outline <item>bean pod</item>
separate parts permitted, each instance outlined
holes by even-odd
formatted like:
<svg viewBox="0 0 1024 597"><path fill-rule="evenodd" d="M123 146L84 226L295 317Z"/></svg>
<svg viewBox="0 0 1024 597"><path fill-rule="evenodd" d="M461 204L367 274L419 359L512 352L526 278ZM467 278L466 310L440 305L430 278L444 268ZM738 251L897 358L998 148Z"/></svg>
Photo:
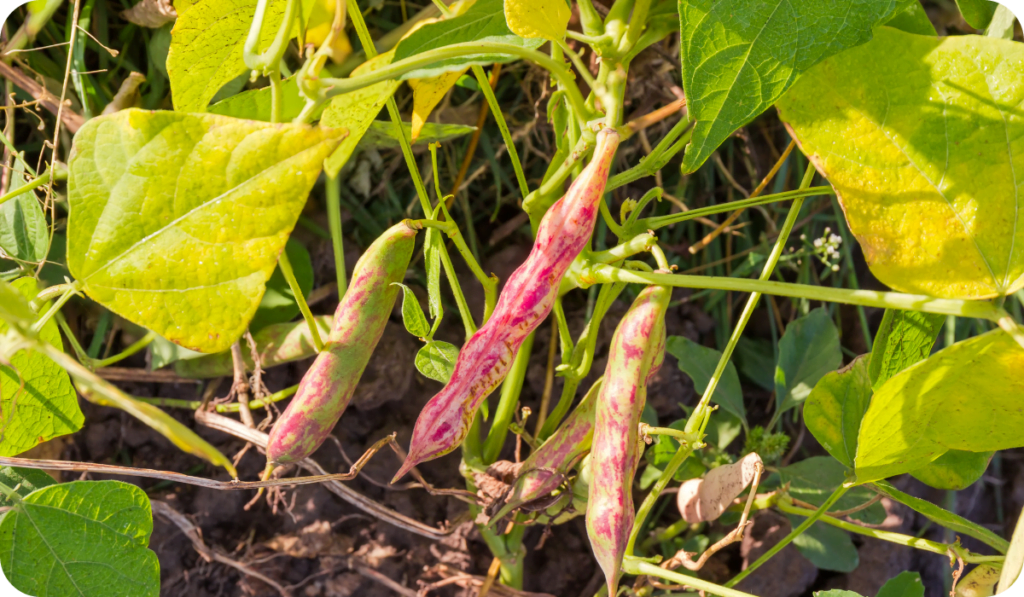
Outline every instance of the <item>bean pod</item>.
<svg viewBox="0 0 1024 597"><path fill-rule="evenodd" d="M393 480L397 481L417 464L449 453L461 444L481 403L505 377L522 342L543 320L552 309L562 278L573 261L590 240L612 161L620 138L613 128L599 132L593 158L565 195L550 208L541 221L534 246L528 258L508 279L490 319L463 345L449 383L425 405L416 422L407 458Z"/></svg>
<svg viewBox="0 0 1024 597"><path fill-rule="evenodd" d="M353 270L349 286L335 313L332 329L324 349L304 376L294 397L271 431L267 448L268 471L277 465L299 461L313 453L326 439L349 403L360 378L380 338L397 299L399 287L392 284L402 281L413 253L416 230L403 221L389 229L366 250Z"/></svg>
<svg viewBox="0 0 1024 597"><path fill-rule="evenodd" d="M663 361L665 330L664 317L671 294L670 287L650 286L641 292L618 326L612 340L602 389L596 404L595 423L590 463L592 475L588 499L586 526L594 554L605 575L610 595L616 595L622 560L635 517L632 499L632 484L641 452L638 429L646 398L646 385Z"/></svg>

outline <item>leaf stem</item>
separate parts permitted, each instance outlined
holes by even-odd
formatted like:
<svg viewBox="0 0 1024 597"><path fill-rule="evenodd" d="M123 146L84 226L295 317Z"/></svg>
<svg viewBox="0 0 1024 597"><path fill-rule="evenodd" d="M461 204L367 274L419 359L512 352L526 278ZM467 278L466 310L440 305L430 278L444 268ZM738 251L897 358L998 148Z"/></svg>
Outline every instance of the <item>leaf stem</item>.
<svg viewBox="0 0 1024 597"><path fill-rule="evenodd" d="M66 286L60 296L42 316L33 323L30 330L31 335L37 335L43 327L63 306L71 297L79 291L78 283L74 283Z"/></svg>
<svg viewBox="0 0 1024 597"><path fill-rule="evenodd" d="M755 561L725 584L726 587L733 587L757 569L809 528L843 496L849 488L841 484L815 512L809 512L808 517L785 537Z"/></svg>
<svg viewBox="0 0 1024 597"><path fill-rule="evenodd" d="M332 177L328 175L326 181L327 212L336 271L337 289L339 300L344 296L347 289L347 274L344 256L343 236L340 203L340 179L336 176Z"/></svg>
<svg viewBox="0 0 1024 597"><path fill-rule="evenodd" d="M496 461L503 447L507 436L509 424L512 420L516 410L528 367L534 341L535 333L531 333L522 344L505 379L502 384L500 396L491 427L485 440L482 455L484 464L489 465Z"/></svg>
<svg viewBox="0 0 1024 597"><path fill-rule="evenodd" d="M473 65L471 69L497 123L513 166L522 197L526 197L529 193L529 189L521 163L511 134L502 112L488 79L481 66Z"/></svg>
<svg viewBox="0 0 1024 597"><path fill-rule="evenodd" d="M688 143L694 122L688 115L674 125L670 131L638 165L630 169L610 177L606 187L606 193L644 177L650 176L665 166L670 159Z"/></svg>
<svg viewBox="0 0 1024 597"><path fill-rule="evenodd" d="M317 353L322 352L324 348L323 342L320 336L316 321L309 308L302 291L296 279L285 249L282 249L278 262L279 267L287 282L309 328Z"/></svg>
<svg viewBox="0 0 1024 597"><path fill-rule="evenodd" d="M66 171L62 177L59 173L54 177L54 169L49 169L40 176L15 189L12 190L3 195L0 195L0 205L24 193L32 191L48 184L53 180L62 180L66 179Z"/></svg>
<svg viewBox="0 0 1024 597"><path fill-rule="evenodd" d="M751 594L718 585L694 576L689 576L661 568L636 557L626 556L623 561L623 570L629 574L653 576L695 589L701 592L724 597L755 597Z"/></svg>
<svg viewBox="0 0 1024 597"><path fill-rule="evenodd" d="M188 400L156 397L152 398L133 396L135 400L156 406L196 410L202 406L202 401L196 400ZM249 401L249 409L256 409L261 408L271 403L275 403L286 399L297 393L298 383L260 399ZM240 404L236 402L231 403L211 405L217 413L230 413L239 412Z"/></svg>
<svg viewBox="0 0 1024 597"><path fill-rule="evenodd" d="M243 60L247 68L254 71L259 71L265 75L279 70L280 61L287 47L296 11L298 0L287 0L285 11L280 25L270 46L262 53L257 54L269 0L257 0L256 10L243 49Z"/></svg>

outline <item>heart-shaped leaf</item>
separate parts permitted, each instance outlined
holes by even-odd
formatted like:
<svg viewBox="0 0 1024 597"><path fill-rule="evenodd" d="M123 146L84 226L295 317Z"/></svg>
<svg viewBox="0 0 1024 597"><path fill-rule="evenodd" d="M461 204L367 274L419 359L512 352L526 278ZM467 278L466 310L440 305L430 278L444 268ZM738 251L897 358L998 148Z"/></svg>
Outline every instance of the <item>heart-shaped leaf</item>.
<svg viewBox="0 0 1024 597"><path fill-rule="evenodd" d="M1024 204L1018 198L1024 190L1024 118L1019 107L1024 103L1024 88L1019 84L1024 45L1010 41L976 36L931 38L882 27L871 42L829 59L804 75L778 104L779 112L810 159L837 190L851 229L860 243L873 274L893 289L945 298L978 299L1007 294L1024 287Z"/></svg>
<svg viewBox="0 0 1024 597"><path fill-rule="evenodd" d="M76 135L69 169L68 267L90 297L118 314L188 348L206 353L226 350L245 329L260 301L267 281L326 158L345 135L345 131L289 124L274 125L219 116L127 110L90 120Z"/></svg>

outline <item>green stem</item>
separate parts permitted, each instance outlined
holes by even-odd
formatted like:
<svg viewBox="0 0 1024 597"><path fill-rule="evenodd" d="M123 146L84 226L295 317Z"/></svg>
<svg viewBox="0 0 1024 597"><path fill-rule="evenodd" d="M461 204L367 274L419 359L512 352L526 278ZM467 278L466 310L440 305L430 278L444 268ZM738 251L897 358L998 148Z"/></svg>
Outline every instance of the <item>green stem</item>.
<svg viewBox="0 0 1024 597"><path fill-rule="evenodd" d="M751 594L718 585L694 576L690 576L667 570L639 559L627 556L623 562L623 570L629 574L653 576L678 584L685 585L702 592L723 597L755 597Z"/></svg>
<svg viewBox="0 0 1024 597"><path fill-rule="evenodd" d="M585 102L572 74L565 64L560 64L541 52L510 44L491 42L464 42L423 52L399 61L368 74L347 78L327 78L321 79L325 89L322 99L326 99L360 89L382 81L399 79L406 74L432 65L437 62L449 59L477 55L505 54L526 60L546 69L564 85L568 100L580 116L586 120L592 120L600 115L586 108ZM350 10L350 16L362 41L356 17ZM349 0L350 5L355 0ZM360 14L358 20L363 20Z"/></svg>
<svg viewBox="0 0 1024 597"><path fill-rule="evenodd" d="M651 0L636 0L624 38L620 44L618 50L620 54L624 55L629 53L635 45L641 34L647 26L647 16L651 4Z"/></svg>
<svg viewBox="0 0 1024 597"><path fill-rule="evenodd" d="M318 327L316 321L309 308L302 291L295 277L292 267L288 258L286 250L282 250L278 262L279 267L287 282L291 290L297 304L310 330L314 345L318 353L323 351L324 345L319 333Z"/></svg>
<svg viewBox="0 0 1024 597"><path fill-rule="evenodd" d="M489 465L496 461L503 447L507 436L509 424L512 420L516 411L532 351L535 333L531 333L522 344L502 385L499 401L493 417L493 421L483 447L483 461L485 465Z"/></svg>
<svg viewBox="0 0 1024 597"><path fill-rule="evenodd" d="M687 433L694 434L702 430L708 403L731 357L733 351L761 296L760 292L753 292L749 298L718 363L698 406L688 420L685 429ZM673 478L676 472L695 447L692 442L682 443L643 502L638 510L627 548L627 554L631 554L637 537L646 519L661 493ZM802 206L803 199L797 199L792 206L782 229L761 273L761 279L765 281L772 273L784 249ZM813 168L809 168L801 186L807 188L813 175ZM641 274L646 275L671 275L669 274ZM699 437L694 438L699 441Z"/></svg>
<svg viewBox="0 0 1024 597"><path fill-rule="evenodd" d="M819 517L820 521L846 531L887 541L894 543L942 555L948 555L953 546L943 543L918 538L903 534L866 527L845 521L824 514ZM795 506L785 500L781 500L776 504L780 511L801 516L812 516L815 511ZM966 552L964 559L968 563L999 562L1004 560L1004 556L988 556Z"/></svg>
<svg viewBox="0 0 1024 597"><path fill-rule="evenodd" d="M193 401L189 400L165 398L146 398L135 396L135 400L158 406L196 410L202 406L202 401L197 400ZM275 403L286 399L294 395L298 390L297 384L267 396L262 399L249 401L249 409L255 409L262 408L271 403ZM240 407L238 402L212 405L217 413L231 413L238 412Z"/></svg>
<svg viewBox="0 0 1024 597"><path fill-rule="evenodd" d="M822 505L815 511L810 513L808 517L785 537L745 569L726 583L725 587L733 587L744 579L784 548L796 538L808 529L846 493L849 488L841 484Z"/></svg>
<svg viewBox="0 0 1024 597"><path fill-rule="evenodd" d="M831 186L819 186L763 196L718 204L674 214L640 219L630 228L644 230L650 229L655 230L670 225L710 215L738 210L765 204L803 198L835 194Z"/></svg>
<svg viewBox="0 0 1024 597"><path fill-rule="evenodd" d="M44 172L44 174L28 182L24 185L8 192L0 197L0 205L24 193L29 192L50 183L51 177Z"/></svg>
<svg viewBox="0 0 1024 597"><path fill-rule="evenodd" d="M284 16L272 43L263 53L257 54L269 0L258 0L256 10L243 49L243 60L247 68L267 74L277 71L280 63L288 44L297 6L299 0L287 0Z"/></svg>
<svg viewBox="0 0 1024 597"><path fill-rule="evenodd" d="M695 440L693 434L687 434L686 432L671 428L653 427L646 427L644 432L648 435L663 435L678 438L689 441Z"/></svg>
<svg viewBox="0 0 1024 597"><path fill-rule="evenodd" d="M478 330L474 320L464 294L458 281L457 275L449 254L446 247L443 242L439 242L442 264L444 269L454 296L465 330L467 341Z"/></svg>
<svg viewBox="0 0 1024 597"><path fill-rule="evenodd" d="M416 220L413 225L437 228L446 234L452 241L474 275L481 284L485 295L485 308L483 322L488 320L496 304L498 296L497 290L498 280L495 276L487 276L466 243L460 230L453 220L442 200L440 205L447 220Z"/></svg>
<svg viewBox="0 0 1024 597"><path fill-rule="evenodd" d="M47 311L47 312L34 322L31 328L31 333L36 336L43 327L63 306L74 294L78 292L78 284L70 284L60 296Z"/></svg>
<svg viewBox="0 0 1024 597"><path fill-rule="evenodd" d="M603 251L591 253L589 256L590 261L597 263L614 263L643 252L650 251L657 239L654 235L645 232L637 235L628 241L620 244L610 249Z"/></svg>
<svg viewBox="0 0 1024 597"><path fill-rule="evenodd" d="M268 75L270 83L271 95L271 123L280 123L282 118L283 102L283 90L281 82L280 70L274 69Z"/></svg>
<svg viewBox="0 0 1024 597"><path fill-rule="evenodd" d="M481 66L473 64L472 71L498 125L508 153L514 167L522 198L528 196L529 190L523 169L511 134L489 81Z"/></svg>
<svg viewBox="0 0 1024 597"><path fill-rule="evenodd" d="M347 274L344 256L343 238L340 203L340 179L328 176L326 182L327 212L336 270L337 288L339 300L343 297L347 289Z"/></svg>
<svg viewBox="0 0 1024 597"><path fill-rule="evenodd" d="M150 331L142 337L119 353L104 359L97 360L91 359L85 364L91 369L95 369L109 366L133 355L144 349L156 339L158 335L154 332Z"/></svg>
<svg viewBox="0 0 1024 597"><path fill-rule="evenodd" d="M607 192L653 174L662 169L673 156L684 148L690 138L694 121L688 118L684 118L679 121L648 155L636 166L626 171L615 175L609 178L606 188Z"/></svg>

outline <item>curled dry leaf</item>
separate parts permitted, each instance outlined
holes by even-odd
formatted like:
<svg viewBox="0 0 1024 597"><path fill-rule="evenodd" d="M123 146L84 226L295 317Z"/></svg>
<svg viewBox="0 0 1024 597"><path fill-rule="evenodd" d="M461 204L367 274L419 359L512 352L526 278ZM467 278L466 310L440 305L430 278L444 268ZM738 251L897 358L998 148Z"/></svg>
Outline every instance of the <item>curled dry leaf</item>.
<svg viewBox="0 0 1024 597"><path fill-rule="evenodd" d="M758 469L763 469L763 462L756 453L750 453L734 464L721 466L708 472L703 479L691 479L682 484L677 495L677 505L683 519L690 523L715 520L720 517L733 501L752 482Z"/></svg>
<svg viewBox="0 0 1024 597"><path fill-rule="evenodd" d="M128 108L135 107L139 104L140 96L138 92L139 88L146 80L143 74L135 72L131 72L126 79L123 80L117 92L110 103L105 107L102 113L104 115L112 114Z"/></svg>
<svg viewBox="0 0 1024 597"><path fill-rule="evenodd" d="M131 8L123 12L122 16L131 23L144 27L151 28L159 28L168 23L175 21L178 15L171 3L171 0L143 0Z"/></svg>

